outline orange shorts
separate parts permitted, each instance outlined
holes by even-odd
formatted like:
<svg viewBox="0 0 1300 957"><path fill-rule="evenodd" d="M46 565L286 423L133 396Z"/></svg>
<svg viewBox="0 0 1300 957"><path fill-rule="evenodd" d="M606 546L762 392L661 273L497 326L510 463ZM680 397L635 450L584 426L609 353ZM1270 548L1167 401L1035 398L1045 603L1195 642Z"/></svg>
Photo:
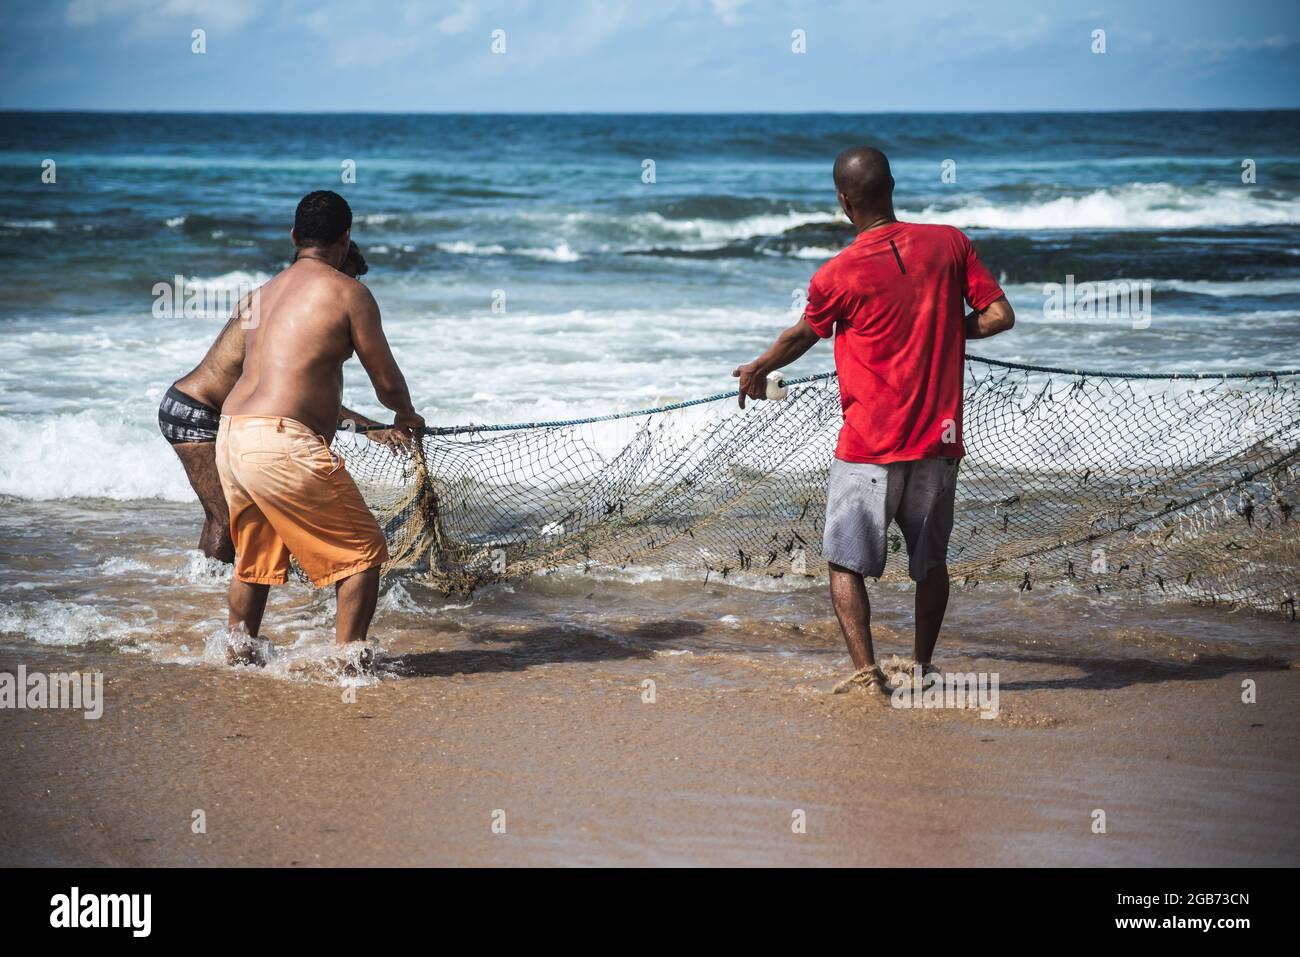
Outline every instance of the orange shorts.
<svg viewBox="0 0 1300 957"><path fill-rule="evenodd" d="M315 586L322 587L387 561L386 539L344 466L343 459L332 452L323 437L294 419L270 416L221 416L216 442L217 469L229 508L231 531L236 553L235 576L243 583L278 584L286 582L292 553Z"/></svg>

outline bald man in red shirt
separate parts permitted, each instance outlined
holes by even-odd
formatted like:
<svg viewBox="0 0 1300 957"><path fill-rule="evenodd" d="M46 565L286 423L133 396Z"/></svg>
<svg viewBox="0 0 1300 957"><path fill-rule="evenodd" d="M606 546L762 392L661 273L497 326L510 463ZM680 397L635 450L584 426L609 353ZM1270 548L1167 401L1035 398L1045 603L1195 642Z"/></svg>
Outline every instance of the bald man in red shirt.
<svg viewBox="0 0 1300 957"><path fill-rule="evenodd" d="M856 239L812 276L805 313L760 358L738 368L740 400L765 398L767 374L797 360L820 339L832 337L844 418L829 477L823 555L829 563L831 596L856 672L835 688L836 693L860 689L887 695L887 681L876 663L870 629L870 608L864 577L879 577L885 569L888 525L897 523L907 544L910 577L916 582L914 658L925 675L934 670L931 660L948 601L947 545L952 528L955 484L962 454L963 360L966 340L993 336L1014 326L1014 313L998 283L980 261L966 235L953 227L899 222L892 206L893 181L886 155L871 147L856 147L839 154L833 172L839 204L858 232Z"/></svg>

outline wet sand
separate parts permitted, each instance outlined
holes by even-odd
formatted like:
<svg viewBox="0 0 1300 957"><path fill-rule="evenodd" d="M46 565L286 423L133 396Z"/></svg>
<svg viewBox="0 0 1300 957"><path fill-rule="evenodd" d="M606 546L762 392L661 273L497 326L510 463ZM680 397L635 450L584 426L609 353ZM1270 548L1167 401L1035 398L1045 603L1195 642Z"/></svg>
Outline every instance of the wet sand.
<svg viewBox="0 0 1300 957"><path fill-rule="evenodd" d="M1117 635L1115 621L1097 621L1120 652L1054 650L1035 619L1010 624L1001 636L984 635L977 610L956 595L947 669L1000 672L1000 713L990 721L971 711L900 711L867 697L828 694L846 663L829 609L798 624L756 620L717 626L710 607L655 621L604 612L603 625L531 623L402 631L382 681L355 689L355 704L337 684L200 664L174 664L115 648L60 649L10 644L0 647L0 670L104 670L106 705L102 720L56 711L0 711L0 864L25 865L1288 865L1300 864L1300 674L1288 655L1169 636L1150 624ZM888 652L906 649L905 609L884 598L877 640ZM1197 620L1239 629L1251 620L1207 612ZM1241 704L1241 682L1257 681L1258 704ZM1092 834L1093 810L1104 809L1108 833ZM206 815L206 833L191 832L196 808ZM642 701L644 680L655 681L655 703ZM806 834L791 829L796 810L806 814ZM505 833L493 833L494 812L504 812Z"/></svg>

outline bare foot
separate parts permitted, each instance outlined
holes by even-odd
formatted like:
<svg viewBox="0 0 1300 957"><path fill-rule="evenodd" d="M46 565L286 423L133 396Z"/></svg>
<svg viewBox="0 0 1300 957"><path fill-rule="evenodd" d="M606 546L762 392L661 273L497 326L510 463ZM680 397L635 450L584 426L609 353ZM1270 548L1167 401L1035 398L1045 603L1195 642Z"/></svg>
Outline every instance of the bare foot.
<svg viewBox="0 0 1300 957"><path fill-rule="evenodd" d="M355 677L373 675L375 671L375 656L376 643L370 640L352 642L339 646L336 653L325 660L325 664L328 670L341 677Z"/></svg>
<svg viewBox="0 0 1300 957"><path fill-rule="evenodd" d="M924 688L927 683L926 679L931 675L936 675L938 681L943 681L943 675L939 668L930 662L922 663L912 659L907 661L904 669L900 669L897 679L897 684L909 688L915 687Z"/></svg>
<svg viewBox="0 0 1300 957"><path fill-rule="evenodd" d="M264 667L267 662L266 655L259 641L244 636L238 637L232 636L226 643L226 661L229 666L251 666Z"/></svg>
<svg viewBox="0 0 1300 957"><path fill-rule="evenodd" d="M878 666L871 665L857 671L853 675L837 684L833 689L833 694L841 694L859 691L863 691L877 695L889 695L889 690L885 675Z"/></svg>

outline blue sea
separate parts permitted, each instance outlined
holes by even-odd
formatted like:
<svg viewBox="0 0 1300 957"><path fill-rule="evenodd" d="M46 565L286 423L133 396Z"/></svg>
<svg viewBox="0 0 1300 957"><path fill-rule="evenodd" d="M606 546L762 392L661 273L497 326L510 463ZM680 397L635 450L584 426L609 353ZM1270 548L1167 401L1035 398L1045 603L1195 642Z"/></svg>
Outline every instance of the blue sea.
<svg viewBox="0 0 1300 957"><path fill-rule="evenodd" d="M876 144L892 158L899 218L960 226L1007 291L1020 320L1013 333L977 346L981 355L1032 363L1121 370L1208 371L1300 367L1300 111L1065 114L709 115L1 114L0 173L5 184L0 236L5 295L0 300L0 494L8 504L0 581L0 633L71 645L90 640L161 642L179 656L173 618L158 611L164 580L189 583L165 596L194 634L219 615L220 576L192 553L199 515L183 473L156 429L156 406L166 387L200 360L223 318L157 318L154 307L160 282L220 291L260 283L290 262L293 207L304 192L331 187L349 199L373 291L417 405L431 425L551 419L640 408L726 390L734 366L753 357L798 314L799 296L815 269L852 238L837 209L830 173L834 155L849 144ZM1049 313L1044 285L1122 280L1149 285L1150 323ZM347 367L346 403L377 416L382 414L356 362ZM793 369L805 373L831 368L831 349L821 346ZM41 180L46 160L53 160L54 182Z"/></svg>

